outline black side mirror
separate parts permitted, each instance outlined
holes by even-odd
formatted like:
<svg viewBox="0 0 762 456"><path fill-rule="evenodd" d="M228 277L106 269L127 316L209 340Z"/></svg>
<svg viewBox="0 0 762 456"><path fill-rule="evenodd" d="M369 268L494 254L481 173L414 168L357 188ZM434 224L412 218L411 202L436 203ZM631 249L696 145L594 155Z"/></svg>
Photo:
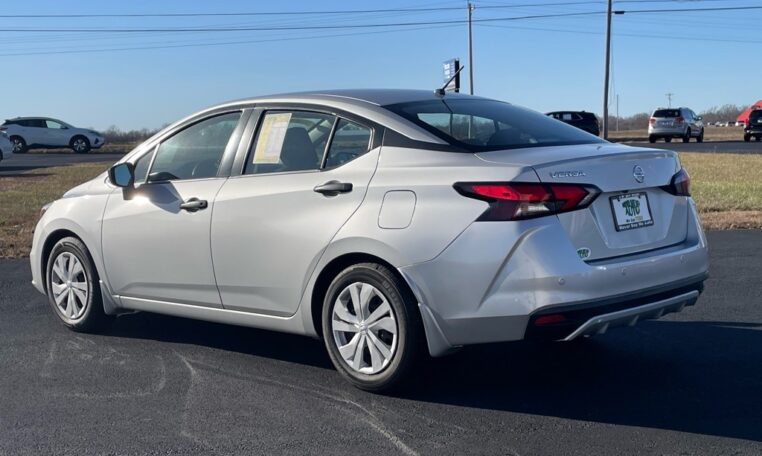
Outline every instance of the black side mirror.
<svg viewBox="0 0 762 456"><path fill-rule="evenodd" d="M134 171L134 165L127 162L119 163L111 167L108 172L109 181L114 185L122 188L129 189L133 187L135 178Z"/></svg>

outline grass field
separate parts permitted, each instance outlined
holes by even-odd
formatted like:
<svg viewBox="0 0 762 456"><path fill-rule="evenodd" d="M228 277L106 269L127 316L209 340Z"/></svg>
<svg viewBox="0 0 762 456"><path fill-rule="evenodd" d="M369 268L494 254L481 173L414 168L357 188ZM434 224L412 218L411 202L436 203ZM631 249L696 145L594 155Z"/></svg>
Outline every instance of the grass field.
<svg viewBox="0 0 762 456"><path fill-rule="evenodd" d="M762 228L762 179L757 172L762 166L762 155L745 154L680 153L680 159L692 178L692 192L701 213L702 224L708 229ZM108 164L100 163L88 163L68 166L39 169L23 175L0 177L0 257L22 257L28 255L34 228L41 206L59 197L67 190L78 184L90 179L105 170Z"/></svg>
<svg viewBox="0 0 762 456"><path fill-rule="evenodd" d="M738 141L743 140L743 127L711 127L707 126L705 129L704 141L723 141L734 140ZM648 133L647 128L640 130L609 131L609 139L614 141L627 142L648 142Z"/></svg>

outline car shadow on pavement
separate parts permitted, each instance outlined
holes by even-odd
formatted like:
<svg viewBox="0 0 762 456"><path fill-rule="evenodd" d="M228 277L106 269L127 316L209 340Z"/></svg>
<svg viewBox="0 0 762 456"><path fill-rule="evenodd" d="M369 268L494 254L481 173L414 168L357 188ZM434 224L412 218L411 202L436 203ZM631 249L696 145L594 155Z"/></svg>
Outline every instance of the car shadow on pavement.
<svg viewBox="0 0 762 456"><path fill-rule="evenodd" d="M451 356L427 361L419 368L413 385L397 396L402 399L475 408L554 417L611 424L652 428L762 441L762 323L714 322L685 322L662 320L642 323L635 327L572 343L540 343L522 342L469 347ZM174 343L198 345L328 369L333 368L321 342L308 338L274 332L140 313L120 317L108 332L109 336L150 339Z"/></svg>
<svg viewBox="0 0 762 456"><path fill-rule="evenodd" d="M455 356L433 361L426 371L420 387L405 397L421 401L621 425L654 428L762 441L762 323L653 321L643 323L629 330L617 331L578 343L558 343L540 344L524 343L474 347Z"/></svg>

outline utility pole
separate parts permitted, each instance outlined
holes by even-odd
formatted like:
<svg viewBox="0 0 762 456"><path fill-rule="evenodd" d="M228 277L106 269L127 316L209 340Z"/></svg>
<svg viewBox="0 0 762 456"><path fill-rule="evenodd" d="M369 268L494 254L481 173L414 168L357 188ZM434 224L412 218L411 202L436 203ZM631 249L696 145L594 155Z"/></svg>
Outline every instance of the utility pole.
<svg viewBox="0 0 762 456"><path fill-rule="evenodd" d="M603 139L608 139L608 112L609 82L610 60L611 33L612 11L612 0L608 0L607 3L606 24L605 47L605 59L604 82L603 105Z"/></svg>
<svg viewBox="0 0 762 456"><path fill-rule="evenodd" d="M671 108L671 101L674 94L675 93L669 93L665 94L668 99L668 108Z"/></svg>
<svg viewBox="0 0 762 456"><path fill-rule="evenodd" d="M468 58L469 80L469 92L472 96L474 93L473 66L472 41L472 13L474 9L474 5L469 1L467 2L468 16Z"/></svg>
<svg viewBox="0 0 762 456"><path fill-rule="evenodd" d="M619 95L617 92L616 97L616 131L619 132Z"/></svg>

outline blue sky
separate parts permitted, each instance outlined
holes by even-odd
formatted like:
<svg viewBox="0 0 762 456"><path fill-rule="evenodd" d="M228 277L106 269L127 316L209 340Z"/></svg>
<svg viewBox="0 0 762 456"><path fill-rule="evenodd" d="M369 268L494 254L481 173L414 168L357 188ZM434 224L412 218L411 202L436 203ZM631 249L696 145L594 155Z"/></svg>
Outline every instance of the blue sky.
<svg viewBox="0 0 762 456"><path fill-rule="evenodd" d="M441 24L425 26L363 29L165 33L130 33L0 32L0 55L3 69L0 116L41 115L57 117L74 124L104 129L112 124L124 129L157 127L209 105L230 99L280 92L332 88L387 87L432 89L441 84L442 62L452 56L467 60L466 24ZM612 95L619 93L621 115L627 115L667 104L666 92L674 92L673 105L689 106L698 111L724 103L747 104L762 98L762 86L757 81L762 73L762 9L730 12L631 14L613 17ZM231 0L215 2L195 2L174 0L129 2L39 0L4 2L0 28L57 28L289 27L463 20L466 14L465 1L291 1L275 2ZM474 27L475 93L541 110L580 109L601 113L604 15L592 15L476 23ZM505 0L501 1L475 1L474 19L604 11L603 0ZM402 8L444 8L461 7L453 10L383 13L274 16L91 18L7 18L15 14L171 13L323 11ZM701 8L762 5L762 0L634 0L615 2L615 9ZM545 3L568 3L564 5L540 6ZM125 48L153 48L118 51Z"/></svg>

